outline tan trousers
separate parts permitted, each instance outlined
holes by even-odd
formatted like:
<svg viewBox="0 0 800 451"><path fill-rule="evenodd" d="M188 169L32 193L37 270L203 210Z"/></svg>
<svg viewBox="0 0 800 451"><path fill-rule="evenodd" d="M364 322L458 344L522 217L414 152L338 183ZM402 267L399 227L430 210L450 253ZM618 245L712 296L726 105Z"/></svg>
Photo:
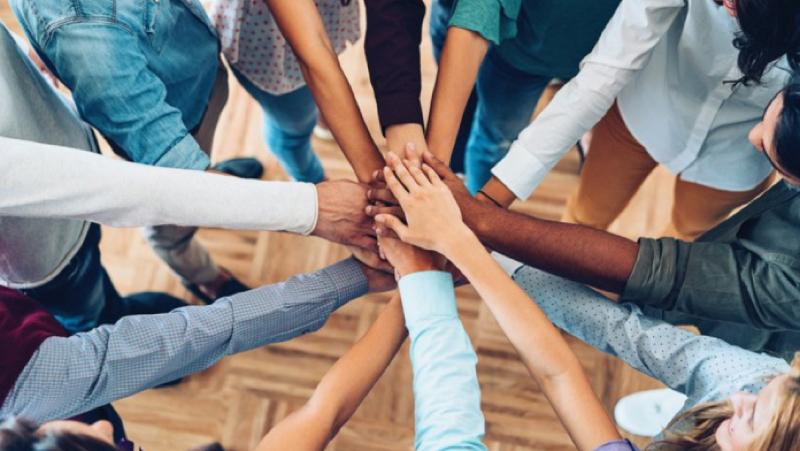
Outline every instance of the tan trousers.
<svg viewBox="0 0 800 451"><path fill-rule="evenodd" d="M658 164L628 130L615 104L593 130L591 145L583 168L577 193L569 199L563 221L586 225L599 229L606 229L619 215L647 177ZM685 240L692 240L727 218L733 210L745 204L757 196L769 186L772 176L752 190L740 192L723 191L676 178L671 223L663 234Z"/></svg>
<svg viewBox="0 0 800 451"><path fill-rule="evenodd" d="M220 273L220 269L214 262L205 247L195 239L196 227L165 225L164 226L146 227L143 232L145 237L155 252L182 280L197 284L204 284L213 281ZM210 155L213 145L216 127L229 95L228 76L226 68L220 61L215 82L205 113L201 122L191 133L201 148Z"/></svg>

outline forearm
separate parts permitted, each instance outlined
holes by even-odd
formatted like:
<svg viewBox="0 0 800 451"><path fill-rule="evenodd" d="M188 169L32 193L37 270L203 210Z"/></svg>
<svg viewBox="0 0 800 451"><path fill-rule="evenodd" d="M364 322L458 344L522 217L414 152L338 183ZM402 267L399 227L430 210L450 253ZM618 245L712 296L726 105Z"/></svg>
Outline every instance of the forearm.
<svg viewBox="0 0 800 451"><path fill-rule="evenodd" d="M617 293L622 292L636 262L638 244L621 236L584 226L544 220L509 211L484 203L473 210L465 213L465 221L484 244L492 249L529 265L566 278Z"/></svg>
<svg viewBox="0 0 800 451"><path fill-rule="evenodd" d="M712 337L698 335L645 315L635 305L614 303L590 288L529 267L522 267L513 274L514 281L529 294L556 326L601 351L617 356L634 368L689 396L692 404L719 390L731 386L732 381L757 380L757 374L770 375L784 372L788 365L782 359L744 350ZM743 371L730 373L732 362Z"/></svg>
<svg viewBox="0 0 800 451"><path fill-rule="evenodd" d="M406 330L399 298L395 296L386 306L366 333L353 346L349 351L338 360L322 379L308 403L308 407L313 411L324 412L331 422L333 435L346 423L390 364L406 337Z"/></svg>
<svg viewBox="0 0 800 451"><path fill-rule="evenodd" d="M383 160L377 147L374 143L364 122L350 85L339 64L338 58L331 44L315 3L310 0L268 0L268 5L280 28L298 58L303 75L325 120L354 170L358 179L363 182L369 181L373 171L383 166Z"/></svg>
<svg viewBox="0 0 800 451"><path fill-rule="evenodd" d="M545 315L517 285L513 283L500 267L476 241L462 244L452 255L453 261L470 281L489 307L502 329L518 352L529 371L539 383L577 447L582 450L591 450L602 444L620 437L593 391L578 359L560 333ZM595 420L587 425L586 418L591 418ZM582 413L578 416L574 415L576 410Z"/></svg>
<svg viewBox="0 0 800 451"><path fill-rule="evenodd" d="M480 408L480 391L476 371L477 356L458 316L452 279L449 274L437 271L422 271L403 276L399 283L405 317L411 340L410 351L413 373L416 429L415 448L420 450L459 449L485 449L481 441L484 431L484 421Z"/></svg>
<svg viewBox="0 0 800 451"><path fill-rule="evenodd" d="M421 0L365 0L367 26L364 47L370 78L375 94L380 124L389 140L389 128L396 125L411 124L423 126L423 116L420 101L421 84L420 59L420 46L425 6Z"/></svg>
<svg viewBox="0 0 800 451"><path fill-rule="evenodd" d="M480 66L489 47L489 42L476 32L452 26L448 31L439 66L432 102L427 137L428 144L432 153L444 162L449 161L463 115L465 107L474 86Z"/></svg>
<svg viewBox="0 0 800 451"><path fill-rule="evenodd" d="M125 317L113 326L103 326L87 333L65 338L50 338L45 341L23 371L5 402L0 413L20 415L38 421L69 417L135 393L207 368L226 355L245 351L270 343L284 341L317 329L322 326L331 313L346 302L365 293L367 289L367 281L357 263L347 260L318 272L296 276L283 283L267 286L222 299L210 306L182 308L166 314Z"/></svg>
<svg viewBox="0 0 800 451"><path fill-rule="evenodd" d="M10 163L0 165L0 185L2 191L13 195L0 197L0 214L28 217L79 219L119 227L132 227L169 224L256 230L281 230L307 234L314 229L317 212L317 195L313 185L300 183L254 181L209 174L199 171L152 167L120 161L81 150L0 137L3 159Z"/></svg>

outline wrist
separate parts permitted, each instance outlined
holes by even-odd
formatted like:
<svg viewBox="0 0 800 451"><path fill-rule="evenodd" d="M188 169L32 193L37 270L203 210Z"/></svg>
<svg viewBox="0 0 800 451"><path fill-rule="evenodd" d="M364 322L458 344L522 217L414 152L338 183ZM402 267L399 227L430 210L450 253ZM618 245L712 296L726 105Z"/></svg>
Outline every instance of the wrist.
<svg viewBox="0 0 800 451"><path fill-rule="evenodd" d="M443 255L450 260L454 262L453 257L458 254L461 250L476 246L481 246L480 242L473 231L465 224L461 224L458 228L448 233L446 239L441 242L436 251Z"/></svg>
<svg viewBox="0 0 800 451"><path fill-rule="evenodd" d="M395 269L400 277L403 277L414 273L435 270L437 269L432 253L419 249L409 247L410 251L407 255L407 258L400 259L395 265Z"/></svg>

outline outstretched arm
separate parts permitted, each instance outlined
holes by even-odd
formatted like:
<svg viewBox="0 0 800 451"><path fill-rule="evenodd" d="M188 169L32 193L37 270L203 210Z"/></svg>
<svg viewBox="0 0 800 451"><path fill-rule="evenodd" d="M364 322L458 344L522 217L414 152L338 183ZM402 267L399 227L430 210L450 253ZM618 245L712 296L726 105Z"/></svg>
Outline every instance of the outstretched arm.
<svg viewBox="0 0 800 451"><path fill-rule="evenodd" d="M367 182L374 170L383 166L383 159L377 147L374 143L364 122L350 85L339 64L338 58L331 44L314 0L267 0L268 5L278 25L295 52L305 79L322 114L360 181Z"/></svg>
<svg viewBox="0 0 800 451"><path fill-rule="evenodd" d="M406 333L401 305L398 298L394 297L384 309L363 337L358 340L348 352L337 361L320 382L311 398L301 409L291 414L272 429L259 444L257 450L322 450L355 412L392 360L405 339Z"/></svg>
<svg viewBox="0 0 800 451"><path fill-rule="evenodd" d="M320 328L331 313L349 301L364 294L370 289L389 289L384 280L371 271L366 271L351 258L317 272L295 276L282 283L270 285L218 300L212 305L183 307L167 314L125 317L112 326L102 326L91 331L64 338L52 337L45 340L29 361L0 409L0 415L19 415L37 421L67 418L144 390L207 368L225 356L249 350L266 344L288 340Z"/></svg>
<svg viewBox="0 0 800 451"><path fill-rule="evenodd" d="M455 264L470 281L487 304L531 373L536 378L577 447L582 450L592 450L603 444L620 438L619 434L594 393L578 360L564 339L546 316L506 274L485 250L475 235L462 221L459 208L447 187L427 164L421 169L406 166L391 153L389 159L392 170L384 170L387 183L405 212L407 226L394 216L384 215L377 216L378 223L392 229L402 240L443 254Z"/></svg>

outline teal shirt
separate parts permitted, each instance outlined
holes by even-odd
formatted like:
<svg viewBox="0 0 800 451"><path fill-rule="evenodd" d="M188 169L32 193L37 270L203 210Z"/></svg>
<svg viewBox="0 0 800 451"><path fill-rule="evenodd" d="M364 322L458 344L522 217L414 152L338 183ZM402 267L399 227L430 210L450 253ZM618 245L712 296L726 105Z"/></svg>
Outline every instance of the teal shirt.
<svg viewBox="0 0 800 451"><path fill-rule="evenodd" d="M531 74L568 80L577 74L580 62L592 49L621 0L456 0L450 25L474 31L498 46L498 50L503 59L515 68Z"/></svg>
<svg viewBox="0 0 800 451"><path fill-rule="evenodd" d="M452 279L449 273L434 271L425 271L404 276L398 283L407 327L410 339L410 355L413 371L413 389L415 405L415 449L421 451L464 450L483 451L487 449L481 441L485 430L480 400L480 390L476 372L477 356L458 316Z"/></svg>

